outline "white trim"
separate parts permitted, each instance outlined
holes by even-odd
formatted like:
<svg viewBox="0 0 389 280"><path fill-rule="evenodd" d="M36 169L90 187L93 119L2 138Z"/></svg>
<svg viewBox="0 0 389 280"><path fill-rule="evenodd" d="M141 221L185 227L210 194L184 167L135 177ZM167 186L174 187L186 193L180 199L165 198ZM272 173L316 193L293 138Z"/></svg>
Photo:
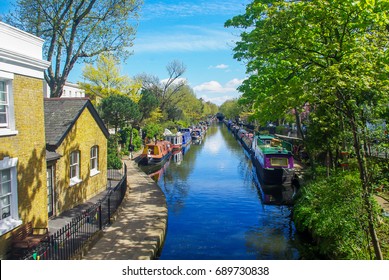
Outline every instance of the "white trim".
<svg viewBox="0 0 389 280"><path fill-rule="evenodd" d="M82 179L74 177L75 178L72 178L71 177L69 186L73 186L78 184L83 181L82 180Z"/></svg>
<svg viewBox="0 0 389 280"><path fill-rule="evenodd" d="M6 129L0 128L0 137L5 136L13 136L18 135L18 131L16 130Z"/></svg>
<svg viewBox="0 0 389 280"><path fill-rule="evenodd" d="M80 177L80 163L81 165L80 158L80 151L78 150L71 152L69 156L70 157L69 166L70 175L72 175L71 172L73 166L77 167L76 168L76 174L73 174L76 176L70 177L70 186L73 186L83 181L82 180ZM77 157L75 162L72 161L73 156L72 156L74 153Z"/></svg>
<svg viewBox="0 0 389 280"><path fill-rule="evenodd" d="M14 99L13 84L13 80L14 76L12 73L8 73L1 71L0 72L0 80L5 83L6 89L7 98L8 102L7 107L8 111L7 116L7 124L4 126L0 127L0 136L13 136L18 134L18 131L16 130L15 117Z"/></svg>
<svg viewBox="0 0 389 280"><path fill-rule="evenodd" d="M14 27L3 22L0 22L0 28L2 33L11 35L14 37L28 42L41 47L45 41L45 40L34 35Z"/></svg>
<svg viewBox="0 0 389 280"><path fill-rule="evenodd" d="M11 215L4 219L0 220L0 236L10 231L23 223L19 218L18 207L18 196L17 173L17 168L18 158L14 158L4 157L0 162L0 170L7 169L11 169Z"/></svg>
<svg viewBox="0 0 389 280"><path fill-rule="evenodd" d="M92 177L101 173L100 171L96 169L92 169L91 171L90 169L90 177Z"/></svg>
<svg viewBox="0 0 389 280"><path fill-rule="evenodd" d="M13 80L14 80L14 73L4 72L5 71L0 71L0 79Z"/></svg>
<svg viewBox="0 0 389 280"><path fill-rule="evenodd" d="M5 71L14 73L42 79L44 78L44 71L49 67L51 63L47 61L20 54L15 52L0 48L0 68Z"/></svg>

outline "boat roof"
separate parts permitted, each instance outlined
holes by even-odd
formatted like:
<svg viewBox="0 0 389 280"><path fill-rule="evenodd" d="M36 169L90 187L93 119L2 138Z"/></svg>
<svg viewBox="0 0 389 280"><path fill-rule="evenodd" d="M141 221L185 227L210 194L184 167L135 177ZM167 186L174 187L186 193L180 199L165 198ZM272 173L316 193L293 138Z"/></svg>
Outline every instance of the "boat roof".
<svg viewBox="0 0 389 280"><path fill-rule="evenodd" d="M261 139L266 140L270 140L275 138L275 136L271 135L258 135L258 138Z"/></svg>

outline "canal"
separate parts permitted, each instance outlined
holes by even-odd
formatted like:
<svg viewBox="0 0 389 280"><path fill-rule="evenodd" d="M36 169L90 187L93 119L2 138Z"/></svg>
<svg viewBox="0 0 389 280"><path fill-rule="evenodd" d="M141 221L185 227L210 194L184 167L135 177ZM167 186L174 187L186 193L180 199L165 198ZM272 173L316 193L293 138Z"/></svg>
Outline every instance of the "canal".
<svg viewBox="0 0 389 280"><path fill-rule="evenodd" d="M263 192L256 179L256 175L250 159L238 142L222 123L210 125L203 143L197 145L193 144L182 154L177 154L158 171L150 175L159 185L165 194L168 207L168 225L166 238L160 259L171 260L236 260L265 259L269 260L278 259L287 260L301 258L299 243L291 217L291 208L286 205L277 205L278 196Z"/></svg>

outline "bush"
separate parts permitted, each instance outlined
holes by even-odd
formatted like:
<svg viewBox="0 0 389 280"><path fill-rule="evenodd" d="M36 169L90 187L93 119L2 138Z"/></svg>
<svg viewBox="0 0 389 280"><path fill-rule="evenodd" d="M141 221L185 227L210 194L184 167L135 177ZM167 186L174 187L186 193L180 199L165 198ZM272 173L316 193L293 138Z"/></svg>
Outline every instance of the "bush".
<svg viewBox="0 0 389 280"><path fill-rule="evenodd" d="M131 127L127 127L119 131L120 137L120 142L122 146L122 153L128 155L129 153L129 147L131 136ZM133 137L132 139L132 143L134 146L134 151L138 151L142 146L142 140L138 130L134 128L132 130Z"/></svg>
<svg viewBox="0 0 389 280"><path fill-rule="evenodd" d="M119 151L118 140L119 140L119 136L117 135L111 135L108 140L107 168L110 169L119 169L122 167L122 163Z"/></svg>
<svg viewBox="0 0 389 280"><path fill-rule="evenodd" d="M107 168L110 169L121 169L122 167L122 162L120 158L117 155L113 154L108 154L107 164Z"/></svg>
<svg viewBox="0 0 389 280"><path fill-rule="evenodd" d="M316 244L315 249L317 255L325 256L331 259L370 259L366 229L368 228L366 215L363 207L361 185L358 172L352 172L350 171L332 175L328 178L323 176L317 178L303 187L295 205L293 217L297 230L303 232L309 232Z"/></svg>

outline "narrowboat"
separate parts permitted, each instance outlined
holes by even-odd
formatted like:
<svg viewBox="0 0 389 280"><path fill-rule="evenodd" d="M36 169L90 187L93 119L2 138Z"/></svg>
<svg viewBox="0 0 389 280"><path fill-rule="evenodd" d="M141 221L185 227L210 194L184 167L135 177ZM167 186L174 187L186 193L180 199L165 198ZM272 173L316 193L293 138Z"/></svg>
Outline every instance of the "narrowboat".
<svg viewBox="0 0 389 280"><path fill-rule="evenodd" d="M182 136L182 146L184 147L190 144L192 139L191 135L191 131L193 131L189 128L183 128L179 130L181 132Z"/></svg>
<svg viewBox="0 0 389 280"><path fill-rule="evenodd" d="M169 134L165 134L165 140L170 142L172 145L172 149L175 150L180 150L182 149L183 141L183 136L180 131L175 134L171 133Z"/></svg>
<svg viewBox="0 0 389 280"><path fill-rule="evenodd" d="M252 154L253 162L259 175L260 179L264 185L278 185L291 186L294 178L294 161L292 153L292 145L285 141L283 141L271 135L258 135L260 136L255 136L252 142Z"/></svg>
<svg viewBox="0 0 389 280"><path fill-rule="evenodd" d="M200 128L196 128L192 130L191 137L192 141L198 141L202 140L202 132Z"/></svg>
<svg viewBox="0 0 389 280"><path fill-rule="evenodd" d="M142 158L140 162L140 164L149 165L157 164L161 164L170 158L173 149L172 146L171 142L165 140L159 141L161 140L158 140L154 143L147 143L142 153Z"/></svg>

